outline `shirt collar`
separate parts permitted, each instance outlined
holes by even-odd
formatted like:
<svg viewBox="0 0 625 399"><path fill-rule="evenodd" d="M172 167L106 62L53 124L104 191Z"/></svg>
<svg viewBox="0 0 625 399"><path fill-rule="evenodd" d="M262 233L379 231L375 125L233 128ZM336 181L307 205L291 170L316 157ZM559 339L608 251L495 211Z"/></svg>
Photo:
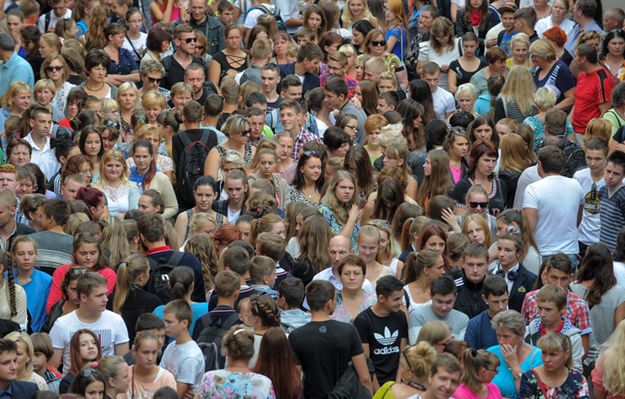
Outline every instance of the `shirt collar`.
<svg viewBox="0 0 625 399"><path fill-rule="evenodd" d="M149 249L146 253L148 255L160 252L170 251L174 251L173 250L170 246L164 245L166 246L162 246Z"/></svg>

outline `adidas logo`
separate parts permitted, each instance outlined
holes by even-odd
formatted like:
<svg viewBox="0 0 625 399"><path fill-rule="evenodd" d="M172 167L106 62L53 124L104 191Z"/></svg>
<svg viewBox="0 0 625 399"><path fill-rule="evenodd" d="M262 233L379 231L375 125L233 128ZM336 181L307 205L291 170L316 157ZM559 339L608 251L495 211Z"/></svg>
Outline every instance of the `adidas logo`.
<svg viewBox="0 0 625 399"><path fill-rule="evenodd" d="M384 335L379 334L374 332L374 336L377 341L382 345L386 346L391 345L396 341L398 337L399 331L397 330L392 333L390 331L386 326L384 330Z"/></svg>

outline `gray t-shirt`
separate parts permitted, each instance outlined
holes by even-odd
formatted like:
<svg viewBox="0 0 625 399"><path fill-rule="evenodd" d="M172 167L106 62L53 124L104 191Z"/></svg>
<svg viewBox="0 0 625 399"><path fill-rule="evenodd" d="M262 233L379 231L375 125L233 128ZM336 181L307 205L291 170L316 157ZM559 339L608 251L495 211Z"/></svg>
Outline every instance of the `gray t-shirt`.
<svg viewBox="0 0 625 399"><path fill-rule="evenodd" d="M178 344L174 341L167 346L160 363L160 367L165 368L173 374L177 382L188 384L192 385L193 393L196 393L195 390L200 384L204 373L205 366L203 354L196 342L192 340L182 344Z"/></svg>
<svg viewBox="0 0 625 399"><path fill-rule="evenodd" d="M72 263L73 243L73 238L71 235L49 231L42 231L29 235L37 243L38 255L35 262L35 266L44 269L56 269L62 265Z"/></svg>
<svg viewBox="0 0 625 399"><path fill-rule="evenodd" d="M469 319L467 315L455 309L451 310L446 317L442 318L434 313L430 304L426 306L420 306L411 311L408 320L409 343L413 345L417 342L417 338L421 329L428 321L439 320L446 322L449 326L454 337L459 340L463 339Z"/></svg>

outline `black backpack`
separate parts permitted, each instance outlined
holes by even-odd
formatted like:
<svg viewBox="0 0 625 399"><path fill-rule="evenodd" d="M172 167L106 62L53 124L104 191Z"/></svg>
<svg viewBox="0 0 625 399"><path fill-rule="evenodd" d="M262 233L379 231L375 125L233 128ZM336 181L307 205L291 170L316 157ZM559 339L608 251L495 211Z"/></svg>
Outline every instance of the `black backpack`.
<svg viewBox="0 0 625 399"><path fill-rule="evenodd" d="M564 142L564 149L565 161L563 169L560 175L567 177L572 178L575 172L584 168L587 166L583 149L577 144L565 139Z"/></svg>
<svg viewBox="0 0 625 399"><path fill-rule="evenodd" d="M226 319L224 321L210 320L207 326L201 332L196 341L203 354L205 365L205 371L217 370L225 368L225 357L221 350L222 344L222 340L226 332L233 326L240 323L238 313L234 312Z"/></svg>
<svg viewBox="0 0 625 399"><path fill-rule="evenodd" d="M184 132L180 135L184 148L179 160L177 167L176 176L179 182L177 186L179 198L194 199L193 191L196 180L200 177L204 175L204 164L209 151L217 143L214 139L213 146L209 145L209 140L211 136L215 137L214 133L203 128L200 140L191 141L188 133Z"/></svg>
<svg viewBox="0 0 625 399"><path fill-rule="evenodd" d="M171 299L171 291L169 287L169 274L175 267L179 266L185 253L182 252L174 251L168 259L159 259L158 261L147 256L150 266L150 278L146 286L146 290L162 299L164 304Z"/></svg>

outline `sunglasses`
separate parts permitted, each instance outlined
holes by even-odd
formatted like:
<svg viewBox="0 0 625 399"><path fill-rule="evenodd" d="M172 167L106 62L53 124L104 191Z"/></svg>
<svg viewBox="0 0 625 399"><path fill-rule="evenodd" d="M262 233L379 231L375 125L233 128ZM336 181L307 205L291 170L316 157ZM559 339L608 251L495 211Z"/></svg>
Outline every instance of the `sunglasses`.
<svg viewBox="0 0 625 399"><path fill-rule="evenodd" d="M151 83L155 83L160 84L160 83L162 80L162 78L157 78L147 77L148 81Z"/></svg>
<svg viewBox="0 0 625 399"><path fill-rule="evenodd" d="M487 207L488 206L488 202L469 202L470 207L474 209L478 208L478 206L482 208L483 209Z"/></svg>
<svg viewBox="0 0 625 399"><path fill-rule="evenodd" d="M240 132L240 136L243 137L249 135L251 133L251 129L246 129L248 130L244 130Z"/></svg>
<svg viewBox="0 0 625 399"><path fill-rule="evenodd" d="M44 70L49 73L55 71L53 72L58 72L62 70L63 70L63 66L49 66Z"/></svg>
<svg viewBox="0 0 625 399"><path fill-rule="evenodd" d="M371 45L376 46L384 46L386 45L386 41L384 40L380 40L382 41L370 41Z"/></svg>
<svg viewBox="0 0 625 399"><path fill-rule="evenodd" d="M197 37L189 37L191 38L187 38L183 40L188 44L192 42L195 43L197 42Z"/></svg>
<svg viewBox="0 0 625 399"><path fill-rule="evenodd" d="M356 125L346 125L345 128L349 128L350 129L355 130L359 127Z"/></svg>
<svg viewBox="0 0 625 399"><path fill-rule="evenodd" d="M72 277L79 276L86 273L88 271L87 268L81 267L76 267L68 270L68 272Z"/></svg>

